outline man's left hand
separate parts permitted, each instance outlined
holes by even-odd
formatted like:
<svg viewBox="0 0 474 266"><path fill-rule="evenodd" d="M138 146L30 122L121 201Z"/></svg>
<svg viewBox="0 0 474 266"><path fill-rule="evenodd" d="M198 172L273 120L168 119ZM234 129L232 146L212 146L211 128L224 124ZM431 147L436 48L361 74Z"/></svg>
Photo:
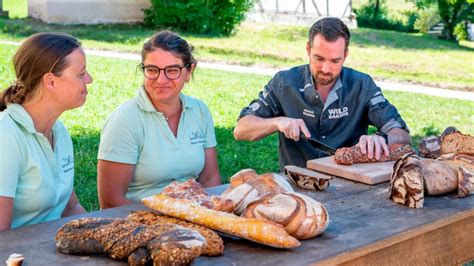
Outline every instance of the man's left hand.
<svg viewBox="0 0 474 266"><path fill-rule="evenodd" d="M376 160L380 160L380 158L383 151L387 157L389 154L388 146L383 137L375 134L372 135L363 135L359 138L359 142L358 144L363 154L367 154L368 158L371 159L375 158Z"/></svg>

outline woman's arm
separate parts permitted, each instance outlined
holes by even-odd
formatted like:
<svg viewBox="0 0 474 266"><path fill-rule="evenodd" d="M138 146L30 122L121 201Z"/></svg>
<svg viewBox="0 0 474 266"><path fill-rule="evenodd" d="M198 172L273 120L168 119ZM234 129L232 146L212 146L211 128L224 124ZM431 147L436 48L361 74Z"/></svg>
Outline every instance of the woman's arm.
<svg viewBox="0 0 474 266"><path fill-rule="evenodd" d="M129 185L132 179L135 168L135 164L126 164L103 160L98 160L98 193L100 208L104 209L134 203L125 197L125 195L128 190Z"/></svg>
<svg viewBox="0 0 474 266"><path fill-rule="evenodd" d="M64 211L63 212L62 217L66 217L78 214L85 213L86 211L81 205L78 200L76 193L73 191L68 202Z"/></svg>
<svg viewBox="0 0 474 266"><path fill-rule="evenodd" d="M14 202L13 198L6 197L0 196L0 232L9 230L11 227L12 220L13 216L13 202Z"/></svg>
<svg viewBox="0 0 474 266"><path fill-rule="evenodd" d="M216 186L222 184L221 178L218 166L217 157L217 152L215 147L211 147L213 148L206 148L205 151L205 163L204 168L200 174L199 175L198 182L202 184L205 187L209 187Z"/></svg>

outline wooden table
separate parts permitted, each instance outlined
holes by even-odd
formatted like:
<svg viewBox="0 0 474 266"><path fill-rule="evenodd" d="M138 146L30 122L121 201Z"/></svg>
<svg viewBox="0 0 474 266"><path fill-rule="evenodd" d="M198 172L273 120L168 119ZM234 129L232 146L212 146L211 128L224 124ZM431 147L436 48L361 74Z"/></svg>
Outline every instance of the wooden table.
<svg viewBox="0 0 474 266"><path fill-rule="evenodd" d="M193 265L302 265L313 264L332 265L336 264L377 265L422 264L445 265L456 265L474 259L474 196L460 199L453 195L425 198L425 207L421 209L411 209L394 203L387 198L388 183L370 186L337 178L332 180L328 189L324 192L317 192L306 190L299 191L323 203L327 207L330 218L329 226L323 235L310 240L303 241L300 247L290 250L274 249L247 241L225 237L225 254L219 257L199 257L194 261ZM58 253L55 248L54 238L56 230L64 223L78 216L52 222L35 225L0 233L0 256L1 264L12 253L21 253L25 255L27 265L121 265L126 264L101 256L71 256ZM125 217L131 210L146 209L143 205L135 204L127 206L89 213L80 217ZM211 194L222 193L226 185L208 189Z"/></svg>

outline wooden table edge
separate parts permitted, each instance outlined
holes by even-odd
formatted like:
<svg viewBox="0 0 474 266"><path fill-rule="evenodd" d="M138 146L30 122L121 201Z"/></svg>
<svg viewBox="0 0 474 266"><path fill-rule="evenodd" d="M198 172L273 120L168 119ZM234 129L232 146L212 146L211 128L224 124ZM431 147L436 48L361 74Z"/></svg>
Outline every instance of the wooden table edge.
<svg viewBox="0 0 474 266"><path fill-rule="evenodd" d="M465 229L466 234L474 231L474 208L443 219L408 230L396 235L353 250L349 252L345 252L320 261L311 265L339 265L343 264L358 265L365 265L369 263L373 265L379 264L384 265L390 265L388 255L398 256L394 260L404 264L408 263L408 261L403 262L403 258L400 258L400 252L380 252L390 250L397 245L402 245L406 242L411 241L423 241L425 238L430 239L430 235L450 227L454 226L456 231ZM463 237L463 243L455 243L468 248L460 253L465 253L465 257L457 258L459 261L454 262L454 258L448 254L443 254L427 248L423 251L434 256L425 260L424 265L429 260L439 265L457 265L474 259L474 237ZM415 255L414 252L406 252L406 256L410 257ZM449 264L438 264L441 260L444 262L448 260ZM446 241L445 245L450 245L446 239L435 239L437 240ZM385 255L382 257L376 253Z"/></svg>

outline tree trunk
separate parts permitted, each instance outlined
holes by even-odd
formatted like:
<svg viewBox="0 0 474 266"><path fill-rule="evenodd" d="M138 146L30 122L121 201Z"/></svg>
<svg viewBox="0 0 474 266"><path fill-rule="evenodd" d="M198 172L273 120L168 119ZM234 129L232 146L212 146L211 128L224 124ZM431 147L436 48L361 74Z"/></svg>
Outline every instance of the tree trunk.
<svg viewBox="0 0 474 266"><path fill-rule="evenodd" d="M374 19L378 17L380 10L380 0L375 0L374 10L373 17Z"/></svg>
<svg viewBox="0 0 474 266"><path fill-rule="evenodd" d="M467 0L457 0L453 1L445 0L438 0L438 7L440 16L444 22L445 26L444 33L447 39L452 40L456 39L453 34L454 28L460 19L460 14L464 5L467 4Z"/></svg>

